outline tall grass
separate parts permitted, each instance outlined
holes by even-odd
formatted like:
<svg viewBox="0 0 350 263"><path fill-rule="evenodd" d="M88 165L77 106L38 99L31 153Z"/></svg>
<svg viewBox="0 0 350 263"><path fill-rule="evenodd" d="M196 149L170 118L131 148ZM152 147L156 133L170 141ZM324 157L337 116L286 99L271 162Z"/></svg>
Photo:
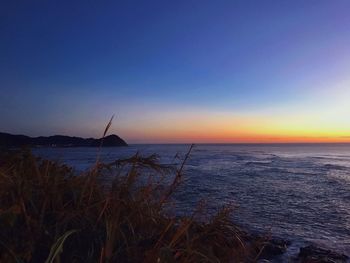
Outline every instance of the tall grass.
<svg viewBox="0 0 350 263"><path fill-rule="evenodd" d="M0 262L159 262L252 262L256 260L263 246L263 242L251 238L230 221L232 210L227 207L222 208L217 214L204 221L196 221L196 213L200 213L200 209L195 211L192 215L179 217L170 215L166 212L171 208L172 195L180 184L183 174L184 162L177 169L160 165L156 155L144 156L137 154L130 158L116 161L110 164L97 163L93 168L78 175L68 166L36 157L27 150L2 155L0 165Z"/></svg>

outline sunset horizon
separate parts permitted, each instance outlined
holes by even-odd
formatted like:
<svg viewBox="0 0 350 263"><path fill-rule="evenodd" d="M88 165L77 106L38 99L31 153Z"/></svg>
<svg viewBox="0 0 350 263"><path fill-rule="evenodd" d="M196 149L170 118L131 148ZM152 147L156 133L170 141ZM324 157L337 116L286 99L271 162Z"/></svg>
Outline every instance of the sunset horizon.
<svg viewBox="0 0 350 263"><path fill-rule="evenodd" d="M3 132L33 136L60 134L85 137L98 137L112 113L116 116L110 131L119 135L131 143L172 143L299 142L350 142L350 76L350 21L347 11L350 5L346 0L333 3L326 1L304 1L297 4L290 2L249 3L224 1L217 5L206 1L200 4L195 2L174 4L157 1L151 4L139 3L111 3L103 5L78 1L74 4L41 3L5 4L2 13L1 41L0 82L4 96L0 98L1 106L0 119Z"/></svg>
<svg viewBox="0 0 350 263"><path fill-rule="evenodd" d="M7 263L96 263L264 263L350 263L350 0L125 0L74 0L6 0L0 2L0 263Z"/></svg>

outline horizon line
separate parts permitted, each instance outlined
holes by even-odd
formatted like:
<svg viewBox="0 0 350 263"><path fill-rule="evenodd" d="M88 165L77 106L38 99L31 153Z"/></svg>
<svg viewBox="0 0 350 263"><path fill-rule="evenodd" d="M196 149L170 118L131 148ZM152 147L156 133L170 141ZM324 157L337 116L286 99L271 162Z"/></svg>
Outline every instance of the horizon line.
<svg viewBox="0 0 350 263"><path fill-rule="evenodd" d="M137 143L127 143L130 145L193 145L234 145L232 144L239 145L248 145L246 144L255 145L261 145L263 144L267 145L276 144L274 145L281 144L296 144L294 145L301 144L350 144L349 140L344 142L216 142L218 143L212 142L201 142L197 143L183 142L157 142L151 143L153 142Z"/></svg>
<svg viewBox="0 0 350 263"><path fill-rule="evenodd" d="M185 141L156 141L158 140L153 141L148 139L142 141L142 139L131 139L130 142L126 142L130 145L152 145L150 144L157 145L188 145L192 144L209 145L231 145L229 144L244 145L250 144L255 145L264 144L268 145L275 144L350 144L350 140L340 141L332 141L332 139L343 139L350 138L350 136L339 136L337 137L309 137L310 141L303 137L304 140L296 141L289 141L288 138L285 142L281 137L279 142L277 138L275 139L277 140L265 141L249 141L249 139L246 141L230 141L222 142L224 141L215 142L215 140L206 142L202 141L197 142ZM44 135L25 135L22 133L18 133L4 132L0 131L0 133L4 133L13 135L18 136L26 136L34 138L37 137L65 136L72 137L78 137L86 139L95 138L95 136L91 136L85 137L87 136L71 135L62 134ZM125 140L125 141L129 141L128 139L124 139L124 137L119 135L115 133L112 133L105 136L106 137L112 135L116 135ZM261 140L267 139L266 137L262 136ZM97 137L97 139L104 137L102 135L101 137ZM325 139L327 140L322 140L321 138ZM327 139L331 139L328 142Z"/></svg>

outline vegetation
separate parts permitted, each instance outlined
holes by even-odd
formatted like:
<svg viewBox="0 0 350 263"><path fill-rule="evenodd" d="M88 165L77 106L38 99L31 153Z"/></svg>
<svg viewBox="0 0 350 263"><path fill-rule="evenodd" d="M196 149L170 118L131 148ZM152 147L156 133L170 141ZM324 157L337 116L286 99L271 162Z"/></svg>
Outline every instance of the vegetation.
<svg viewBox="0 0 350 263"><path fill-rule="evenodd" d="M204 215L200 208L187 217L176 217L176 211L171 213L171 196L181 181L184 163L177 169L160 165L156 154L144 158L138 154L128 159L118 160L111 164L103 164L99 162L90 170L78 175L70 168L64 165L35 157L28 151L3 154L0 165L0 262L239 262L256 261L264 242L252 239L230 221L231 208L224 207L215 215L207 220L197 220L200 215ZM169 183L165 186L171 175L173 176Z"/></svg>
<svg viewBox="0 0 350 263"><path fill-rule="evenodd" d="M10 152L1 151L0 160L0 262L43 262L48 263L71 262L97 262L101 263L118 262L249 262L256 261L263 251L265 240L250 237L230 221L232 209L224 206L217 214L206 220L202 209L197 209L192 215L179 217L173 209L171 197L181 182L184 166L191 152L192 145L179 168L161 165L157 155L142 157L138 153L127 159L118 160L109 164L102 163L98 153L95 166L83 173L76 174L72 168L60 163L42 159L33 155L29 150ZM100 148L112 122L113 116L104 130Z"/></svg>

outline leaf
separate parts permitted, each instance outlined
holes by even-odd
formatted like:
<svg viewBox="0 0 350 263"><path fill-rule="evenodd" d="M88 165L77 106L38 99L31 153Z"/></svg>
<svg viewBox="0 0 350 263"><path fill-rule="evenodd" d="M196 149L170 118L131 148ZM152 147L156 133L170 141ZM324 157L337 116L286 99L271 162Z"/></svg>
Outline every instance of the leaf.
<svg viewBox="0 0 350 263"><path fill-rule="evenodd" d="M104 131L102 139L103 138L106 136L106 135L112 123L114 116L115 115L113 115L107 125Z"/></svg>
<svg viewBox="0 0 350 263"><path fill-rule="evenodd" d="M50 250L50 253L48 257L45 262L46 263L53 263L56 257L60 255L61 254L63 250L63 246L66 239L72 234L78 231L76 230L70 230L65 233L60 237L57 240L53 245Z"/></svg>

